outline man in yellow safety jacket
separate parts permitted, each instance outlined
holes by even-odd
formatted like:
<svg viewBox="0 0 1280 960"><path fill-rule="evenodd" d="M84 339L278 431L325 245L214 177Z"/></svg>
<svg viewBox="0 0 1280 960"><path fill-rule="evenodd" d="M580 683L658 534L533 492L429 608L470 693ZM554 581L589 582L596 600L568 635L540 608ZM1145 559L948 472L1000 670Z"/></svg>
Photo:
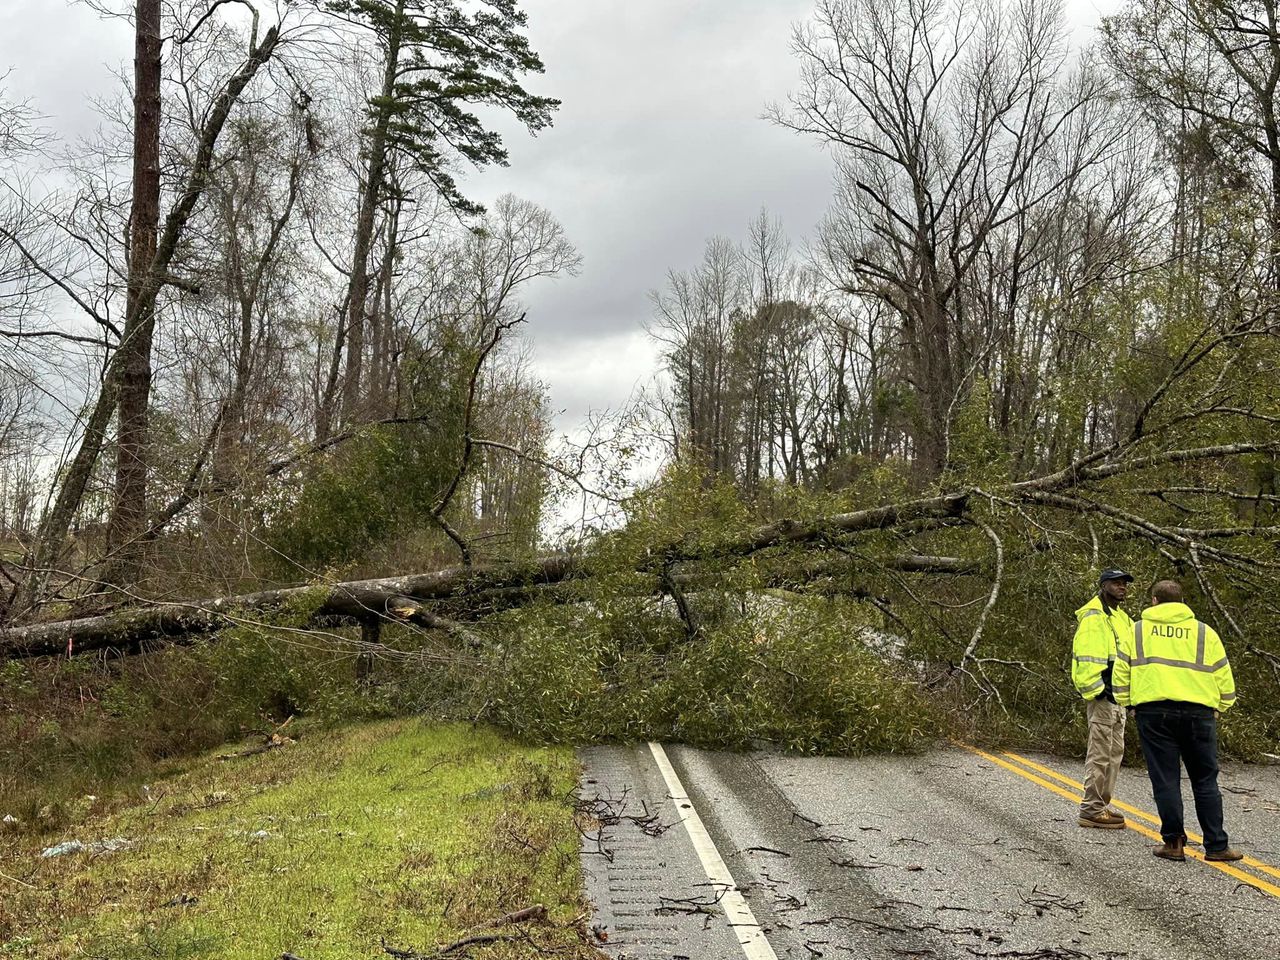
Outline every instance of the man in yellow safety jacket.
<svg viewBox="0 0 1280 960"><path fill-rule="evenodd" d="M1204 837L1205 859L1211 861L1240 861L1244 855L1230 848L1223 824L1223 804L1217 781L1217 717L1235 703L1236 693L1232 671L1220 637L1211 627L1195 619L1177 582L1164 579L1153 586L1152 606L1146 610L1129 635L1121 638L1113 675L1113 686L1118 702L1134 711L1161 824L1163 844L1153 850L1156 856L1171 860L1186 860L1180 762L1185 764L1191 782L1195 808Z"/></svg>
<svg viewBox="0 0 1280 960"><path fill-rule="evenodd" d="M1121 606L1133 577L1121 569L1106 569L1100 574L1098 595L1076 611L1077 627L1073 642L1072 678L1074 686L1086 703L1088 727L1084 789L1078 820L1080 826L1105 829L1122 829L1126 825L1123 815L1109 808L1124 752L1125 710L1117 704L1112 692L1112 677L1118 642L1121 637L1132 634L1133 622Z"/></svg>

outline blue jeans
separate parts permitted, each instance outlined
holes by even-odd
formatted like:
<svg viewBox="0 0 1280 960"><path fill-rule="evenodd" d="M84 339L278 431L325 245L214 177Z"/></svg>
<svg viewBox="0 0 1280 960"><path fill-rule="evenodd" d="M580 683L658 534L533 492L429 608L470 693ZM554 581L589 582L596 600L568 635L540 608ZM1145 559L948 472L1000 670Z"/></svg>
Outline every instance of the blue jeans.
<svg viewBox="0 0 1280 960"><path fill-rule="evenodd" d="M1154 800L1162 820L1161 833L1166 842L1185 837L1180 764L1185 764L1192 788L1196 814L1203 832L1205 852L1214 852L1228 848L1228 836L1224 829L1222 800L1217 781L1217 722L1212 709L1203 705L1171 701L1159 701L1140 705L1135 709L1141 744L1153 790Z"/></svg>

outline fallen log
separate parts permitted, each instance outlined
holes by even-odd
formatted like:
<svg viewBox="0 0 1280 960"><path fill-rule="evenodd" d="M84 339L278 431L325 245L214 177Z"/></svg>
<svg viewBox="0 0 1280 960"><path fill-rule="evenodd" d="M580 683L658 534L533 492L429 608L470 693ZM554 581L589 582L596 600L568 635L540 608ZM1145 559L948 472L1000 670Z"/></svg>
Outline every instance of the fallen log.
<svg viewBox="0 0 1280 960"><path fill-rule="evenodd" d="M572 583L588 573L584 561L558 553L525 564L487 567L457 567L406 576L277 589L229 597L166 602L84 618L0 629L0 660L82 653L109 649L135 653L156 640L175 645L233 625L260 622L292 607L304 615L298 625L314 624L398 622L444 631L476 649L484 641L456 618L474 617L543 599L569 603L582 598ZM907 554L878 560L874 565L899 572L963 575L979 571L981 564L964 558ZM766 578L761 585L774 587L847 575L850 561L825 558L791 566ZM707 575L678 573L672 579L678 586L695 589L709 584ZM655 582L654 593L663 593L662 584Z"/></svg>
<svg viewBox="0 0 1280 960"><path fill-rule="evenodd" d="M422 603L490 592L511 594L585 575L582 557L555 553L524 564L487 567L459 566L421 574L347 582L328 586L298 586L222 598L159 602L146 607L78 619L0 629L0 659L14 659L111 649L136 651L149 641L205 634L247 619L258 619L294 605L308 610L314 619L359 622L385 620L411 623L453 633L474 646L479 641L462 626L427 609ZM956 517L964 512L967 494L952 494L832 516L809 522L784 520L762 525L710 552L713 556L744 556L778 545L823 542L842 535L881 529L914 519ZM644 567L651 569L665 563L705 558L708 552L676 546L663 557L656 557Z"/></svg>
<svg viewBox="0 0 1280 960"><path fill-rule="evenodd" d="M516 586L484 587L438 601L437 609L452 617L477 617L537 602L570 603L583 599L579 585L584 579L576 578L570 581L547 581ZM988 568L983 562L960 557L927 555L911 553L865 562L865 571L883 570L901 573L965 576L979 573ZM847 579L854 561L847 557L820 556L801 562L790 562L784 568L770 572L755 582L761 588L784 588L798 584L811 584L819 580ZM722 578L711 572L674 574L670 579L676 587L686 590L714 589ZM660 580L654 580L653 595L668 592Z"/></svg>
<svg viewBox="0 0 1280 960"><path fill-rule="evenodd" d="M256 622L294 607L304 621L355 622L385 620L444 630L475 646L482 641L459 623L433 612L424 604L475 590L506 588L560 582L581 574L581 564L569 555L546 556L528 564L488 568L458 567L414 575L346 582L327 586L299 586L212 599L160 602L144 607L78 619L0 629L0 658L25 658L109 649L137 650L150 641L200 635L247 621Z"/></svg>

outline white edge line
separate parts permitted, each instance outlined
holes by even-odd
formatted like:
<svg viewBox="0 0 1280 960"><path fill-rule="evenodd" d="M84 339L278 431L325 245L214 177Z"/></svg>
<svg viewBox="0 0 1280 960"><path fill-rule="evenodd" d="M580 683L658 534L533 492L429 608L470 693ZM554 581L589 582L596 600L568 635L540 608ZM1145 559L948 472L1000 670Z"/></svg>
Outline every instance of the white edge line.
<svg viewBox="0 0 1280 960"><path fill-rule="evenodd" d="M723 908L728 922L748 960L777 960L777 956L720 855L661 744L649 741L650 749L667 786L671 799L675 801L687 832L705 873L720 895L719 903Z"/></svg>

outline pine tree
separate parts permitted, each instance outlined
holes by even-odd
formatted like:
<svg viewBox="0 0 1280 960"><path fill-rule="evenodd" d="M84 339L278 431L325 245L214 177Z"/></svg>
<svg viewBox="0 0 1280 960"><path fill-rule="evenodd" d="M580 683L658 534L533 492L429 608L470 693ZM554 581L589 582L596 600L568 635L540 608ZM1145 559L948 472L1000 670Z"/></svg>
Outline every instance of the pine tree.
<svg viewBox="0 0 1280 960"><path fill-rule="evenodd" d="M476 166L505 165L508 157L499 134L486 128L473 110L484 105L508 110L532 132L549 126L558 101L528 93L520 83L523 74L543 72L543 64L523 34L528 19L513 0L494 0L465 4L452 0L331 0L325 5L331 13L374 33L384 58L382 86L369 102L361 202L357 220L347 310L346 371L343 388L343 419L349 422L359 417L366 303L369 289L369 261L378 206L386 198L388 161L399 155L425 175L448 204L464 215L478 213L482 208L463 196L450 168L459 157Z"/></svg>

